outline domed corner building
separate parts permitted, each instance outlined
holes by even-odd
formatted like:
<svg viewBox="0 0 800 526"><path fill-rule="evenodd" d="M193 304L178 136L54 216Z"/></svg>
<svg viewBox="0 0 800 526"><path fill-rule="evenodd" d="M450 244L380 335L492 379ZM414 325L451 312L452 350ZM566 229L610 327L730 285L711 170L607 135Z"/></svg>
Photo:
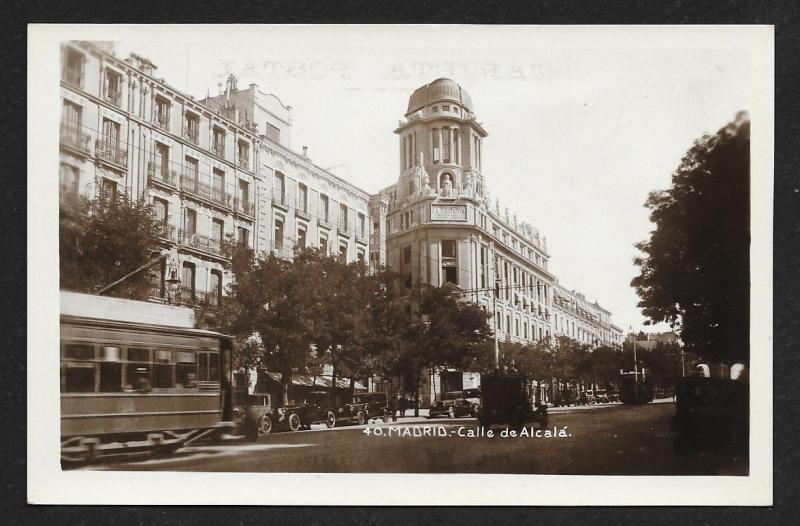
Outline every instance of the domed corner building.
<svg viewBox="0 0 800 526"><path fill-rule="evenodd" d="M500 342L531 343L552 335L551 314L555 278L547 269L549 256L545 240L535 228L489 199L482 163L482 144L488 133L476 119L475 108L467 91L452 79L440 78L418 88L411 94L405 115L395 130L399 143L399 174L397 182L373 196L370 202L373 230L370 259L373 265L384 265L399 272L408 295L421 284L456 287L465 301L472 301L494 315L492 319ZM481 376L475 372L439 369L425 373L420 380L421 405L425 406L440 398L445 392L477 387ZM413 373L396 380L395 389L414 392ZM415 308L409 300L406 310L411 320Z"/></svg>

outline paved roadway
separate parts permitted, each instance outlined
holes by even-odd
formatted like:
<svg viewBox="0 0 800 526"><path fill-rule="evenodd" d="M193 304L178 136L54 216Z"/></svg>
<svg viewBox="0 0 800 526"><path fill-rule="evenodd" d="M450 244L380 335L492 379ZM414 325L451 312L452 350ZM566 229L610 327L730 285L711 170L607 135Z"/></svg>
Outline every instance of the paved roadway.
<svg viewBox="0 0 800 526"><path fill-rule="evenodd" d="M674 455L668 436L670 418L675 411L672 402L640 406L614 405L551 409L549 427L566 436L553 438L535 437L474 437L458 436L477 431L476 419L402 419L397 423L312 430L292 433L277 433L261 438L255 443L204 444L188 447L165 458L120 459L83 469L191 471L271 472L497 473L628 475L746 475L747 461L705 454L688 457Z"/></svg>

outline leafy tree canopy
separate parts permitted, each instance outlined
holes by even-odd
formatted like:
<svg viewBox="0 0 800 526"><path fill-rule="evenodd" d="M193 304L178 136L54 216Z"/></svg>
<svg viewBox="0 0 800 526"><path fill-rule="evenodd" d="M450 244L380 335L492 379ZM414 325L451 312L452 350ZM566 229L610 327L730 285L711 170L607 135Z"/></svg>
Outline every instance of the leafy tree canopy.
<svg viewBox="0 0 800 526"><path fill-rule="evenodd" d="M680 330L681 337L688 350L714 362L747 361L749 353L749 225L750 123L746 113L740 113L737 118L715 134L698 139L686 154L672 178L672 188L651 193L645 206L651 210L650 219L656 226L649 239L636 245L643 255L634 259L641 272L631 281L641 299L638 305L652 322L667 322Z"/></svg>

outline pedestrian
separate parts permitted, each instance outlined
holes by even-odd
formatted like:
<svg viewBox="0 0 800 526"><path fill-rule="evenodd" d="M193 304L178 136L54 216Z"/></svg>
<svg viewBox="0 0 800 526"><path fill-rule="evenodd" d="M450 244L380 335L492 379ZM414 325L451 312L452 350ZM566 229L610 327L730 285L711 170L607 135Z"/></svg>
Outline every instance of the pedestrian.
<svg viewBox="0 0 800 526"><path fill-rule="evenodd" d="M406 411L408 407L408 400L405 395L406 394L402 393L398 403L401 418L406 416Z"/></svg>
<svg viewBox="0 0 800 526"><path fill-rule="evenodd" d="M399 394L395 394L391 401L391 405L390 408L392 416L393 421L396 422L397 420L397 413L399 409Z"/></svg>

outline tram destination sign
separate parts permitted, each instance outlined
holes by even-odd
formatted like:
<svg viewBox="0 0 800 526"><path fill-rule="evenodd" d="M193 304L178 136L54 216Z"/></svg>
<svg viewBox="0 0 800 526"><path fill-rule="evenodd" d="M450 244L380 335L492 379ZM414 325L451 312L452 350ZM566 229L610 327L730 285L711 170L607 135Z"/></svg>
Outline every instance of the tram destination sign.
<svg viewBox="0 0 800 526"><path fill-rule="evenodd" d="M467 209L466 205L431 205L431 221L448 221L467 222Z"/></svg>

